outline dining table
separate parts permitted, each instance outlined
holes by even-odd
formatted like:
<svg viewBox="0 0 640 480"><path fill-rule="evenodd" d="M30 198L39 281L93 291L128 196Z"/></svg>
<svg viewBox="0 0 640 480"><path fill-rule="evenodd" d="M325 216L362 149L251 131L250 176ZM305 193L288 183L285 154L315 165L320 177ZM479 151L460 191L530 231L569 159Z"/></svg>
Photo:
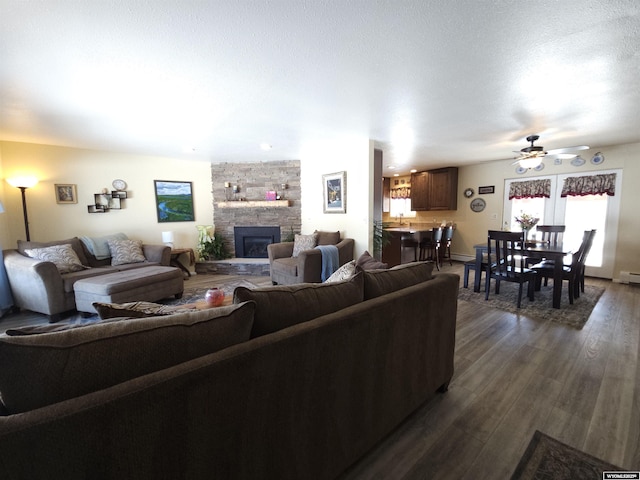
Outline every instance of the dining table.
<svg viewBox="0 0 640 480"><path fill-rule="evenodd" d="M564 258L572 253L571 249L561 243L554 244L539 242L526 242L523 250L523 254L542 259L554 260L553 281L553 297L552 304L553 308L560 308L562 291ZM473 245L476 253L475 262L474 292L480 292L480 287L483 256L487 254L489 250L488 243Z"/></svg>

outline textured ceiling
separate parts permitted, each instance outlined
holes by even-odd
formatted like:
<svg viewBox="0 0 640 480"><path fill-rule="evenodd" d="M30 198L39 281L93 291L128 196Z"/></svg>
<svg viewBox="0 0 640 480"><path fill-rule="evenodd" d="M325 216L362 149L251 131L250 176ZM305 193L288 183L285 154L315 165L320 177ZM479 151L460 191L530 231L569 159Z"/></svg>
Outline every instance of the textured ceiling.
<svg viewBox="0 0 640 480"><path fill-rule="evenodd" d="M512 151L526 146L525 136L535 133L542 136L538 143L548 149L584 144L602 146L640 141L640 3L636 0L478 0L456 1L428 0L226 0L204 1L182 0L55 0L0 0L0 139L219 161L300 159L309 145L355 137L373 139L384 151L385 167L397 163L399 170L470 163L514 157ZM274 146L268 153L258 148L263 141Z"/></svg>

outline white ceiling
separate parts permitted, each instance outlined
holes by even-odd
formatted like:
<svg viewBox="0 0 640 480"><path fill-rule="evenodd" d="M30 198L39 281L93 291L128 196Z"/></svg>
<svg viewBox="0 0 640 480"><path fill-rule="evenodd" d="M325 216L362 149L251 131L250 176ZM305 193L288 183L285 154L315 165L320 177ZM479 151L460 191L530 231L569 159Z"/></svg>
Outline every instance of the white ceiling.
<svg viewBox="0 0 640 480"><path fill-rule="evenodd" d="M0 140L18 141L218 161L244 161L302 159L305 146L352 136L372 139L384 150L385 168L396 163L402 172L412 168L458 165L514 157L513 151L526 146L525 136L534 133L542 135L538 143L548 149L584 144L602 146L640 141L640 2L636 0L229 0L202 1L186 0L0 0ZM263 141L274 146L268 153L258 148Z"/></svg>

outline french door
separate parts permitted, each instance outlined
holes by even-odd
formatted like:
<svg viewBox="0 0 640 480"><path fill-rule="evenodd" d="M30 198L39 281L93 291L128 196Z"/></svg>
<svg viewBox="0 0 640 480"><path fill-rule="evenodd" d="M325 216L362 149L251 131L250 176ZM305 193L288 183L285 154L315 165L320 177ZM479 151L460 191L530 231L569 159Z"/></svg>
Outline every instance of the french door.
<svg viewBox="0 0 640 480"><path fill-rule="evenodd" d="M540 217L540 224L566 225L563 241L575 251L579 247L584 230L596 229L596 236L586 264L586 275L611 279L613 275L621 193L622 169L566 174L528 178L528 180L551 179L551 198L507 199L511 182L523 181L519 179L505 179L504 219L505 229L518 230L519 227L514 218L523 212ZM564 198L560 196L565 178L587 176L608 173L616 173L615 196L602 195L568 196Z"/></svg>

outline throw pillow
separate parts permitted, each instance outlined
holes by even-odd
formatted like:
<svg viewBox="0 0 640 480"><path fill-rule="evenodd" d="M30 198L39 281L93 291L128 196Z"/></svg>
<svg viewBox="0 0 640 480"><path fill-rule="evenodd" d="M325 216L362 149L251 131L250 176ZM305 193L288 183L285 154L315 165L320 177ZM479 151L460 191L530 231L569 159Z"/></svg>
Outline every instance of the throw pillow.
<svg viewBox="0 0 640 480"><path fill-rule="evenodd" d="M146 259L143 253L142 246L142 241L138 240L108 240L108 244L111 255L111 265L114 266L126 264L144 262Z"/></svg>
<svg viewBox="0 0 640 480"><path fill-rule="evenodd" d="M56 245L70 244L80 260L81 263L86 266L92 266L89 262L84 252L83 245L78 237L73 237L68 239L48 242L40 242L19 240L17 241L18 251L22 254L27 255L25 249L43 248Z"/></svg>
<svg viewBox="0 0 640 480"><path fill-rule="evenodd" d="M326 279L324 283L329 283L341 281L346 280L352 277L355 273L356 268L354 259L342 266L337 270L328 278Z"/></svg>
<svg viewBox="0 0 640 480"><path fill-rule="evenodd" d="M382 270L372 270L364 271L364 299L368 300L432 279L433 277L432 273L434 264L431 262L413 262L406 264L399 265L390 269Z"/></svg>
<svg viewBox="0 0 640 480"><path fill-rule="evenodd" d="M388 264L378 261L374 257L373 258L367 250L356 260L356 266L360 267L363 270L388 269Z"/></svg>
<svg viewBox="0 0 640 480"><path fill-rule="evenodd" d="M317 234L315 233L310 235L306 235L296 234L294 238L294 245L292 257L296 257L303 251L315 248L317 244Z"/></svg>
<svg viewBox="0 0 640 480"><path fill-rule="evenodd" d="M42 248L24 249L25 253L30 257L38 260L51 262L54 263L58 270L61 274L79 271L88 268L82 264L78 256L70 244L64 244L60 245L54 245Z"/></svg>
<svg viewBox="0 0 640 480"><path fill-rule="evenodd" d="M0 336L0 365L11 365L11 368L0 368L0 396L9 414L25 412L104 389L137 377L168 368L248 340L253 322L255 303L248 302L237 305L194 311L159 317L140 318L129 321L107 321L80 328L74 328L60 332L20 336Z"/></svg>
<svg viewBox="0 0 640 480"><path fill-rule="evenodd" d="M317 245L337 245L340 241L340 231L333 232L317 231L317 230L313 233L317 234Z"/></svg>
<svg viewBox="0 0 640 480"><path fill-rule="evenodd" d="M234 303L252 300L256 303L256 309L253 328L251 334L252 338L274 332L290 326L305 322L327 314L332 313L362 301L363 297L363 281L362 274L357 274L348 281L331 283L303 283L294 285L265 287L250 289L243 287L237 287L234 292Z"/></svg>
<svg viewBox="0 0 640 480"><path fill-rule="evenodd" d="M107 303L95 302L92 304L101 319L106 319L118 317L130 317L141 318L153 316L159 316L170 315L176 313L192 311L194 309L171 305L166 305L142 301L119 304L115 303Z"/></svg>

